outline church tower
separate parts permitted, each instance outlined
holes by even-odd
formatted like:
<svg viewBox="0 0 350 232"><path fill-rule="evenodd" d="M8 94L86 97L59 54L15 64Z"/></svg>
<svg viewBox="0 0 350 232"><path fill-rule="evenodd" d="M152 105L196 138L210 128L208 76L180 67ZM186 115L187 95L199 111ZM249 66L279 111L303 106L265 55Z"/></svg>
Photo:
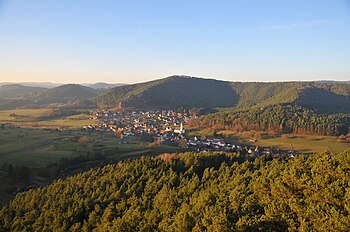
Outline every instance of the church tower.
<svg viewBox="0 0 350 232"><path fill-rule="evenodd" d="M181 122L180 126L180 130L183 135L185 132L183 125L183 122Z"/></svg>

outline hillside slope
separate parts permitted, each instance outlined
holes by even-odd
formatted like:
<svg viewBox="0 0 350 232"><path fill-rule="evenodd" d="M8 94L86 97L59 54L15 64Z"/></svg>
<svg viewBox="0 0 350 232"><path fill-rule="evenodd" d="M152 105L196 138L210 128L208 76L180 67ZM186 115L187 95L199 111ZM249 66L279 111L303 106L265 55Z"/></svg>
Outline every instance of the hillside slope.
<svg viewBox="0 0 350 232"><path fill-rule="evenodd" d="M166 78L143 83L113 88L108 91L97 99L98 104L102 107L109 107L120 106L134 108L191 108L240 107L262 107L280 104L295 104L309 108L317 112L324 113L350 113L350 84L336 83L291 82L252 83L219 81L215 80L181 76L174 76Z"/></svg>
<svg viewBox="0 0 350 232"><path fill-rule="evenodd" d="M64 85L51 89L47 90L39 95L34 102L35 104L39 104L41 105L45 104L60 103L64 103L71 102L76 100L92 98L97 96L97 94L95 90L91 88L84 86L76 84L66 84L68 85Z"/></svg>
<svg viewBox="0 0 350 232"><path fill-rule="evenodd" d="M187 108L200 107L230 107L235 105L238 101L238 97L227 82L214 80L179 76L174 76L144 83L125 86L114 88L109 91L104 95L98 98L98 103L102 106L116 106L120 104L125 107L142 108L174 108L183 107Z"/></svg>
<svg viewBox="0 0 350 232"><path fill-rule="evenodd" d="M230 84L233 90L239 97L238 107L261 105L270 105L284 103L289 103L295 101L298 97L298 91L304 83L298 82L272 82L268 83L256 82L231 82Z"/></svg>
<svg viewBox="0 0 350 232"><path fill-rule="evenodd" d="M187 108L207 109L218 108L233 108L237 109L266 107L275 105L286 104L301 106L319 113L350 113L350 84L334 82L271 82L267 83L255 82L231 82L183 76L171 76L171 77L143 83L115 87L110 89L98 88L109 86L102 83L96 83L95 89L80 85L72 84L64 85L51 89L37 88L18 85L10 85L0 86L0 108L4 109L22 107L26 105L43 106L50 104L62 104L71 103L77 100L85 100L90 99L89 105L94 105L93 101L99 105L100 108L110 108L119 107L135 109L166 109Z"/></svg>
<svg viewBox="0 0 350 232"><path fill-rule="evenodd" d="M350 84L318 84L313 83L309 84L303 86L299 91L298 97L295 102L299 105L315 110L316 112L327 113L350 113Z"/></svg>
<svg viewBox="0 0 350 232"><path fill-rule="evenodd" d="M144 158L127 161L91 170L63 180L58 180L47 186L19 195L0 210L0 231L286 231L290 230L311 231L348 231L350 223L350 192L348 171L350 167L350 150L341 154L315 154L309 158L301 156L289 160L275 159L267 155L254 159L243 155L230 153L180 154L168 154L155 158Z"/></svg>
<svg viewBox="0 0 350 232"><path fill-rule="evenodd" d="M0 86L0 98L12 99L17 98L15 99L26 97L33 97L47 90L46 88L37 87L33 87L16 84L12 84L8 85L4 85Z"/></svg>
<svg viewBox="0 0 350 232"><path fill-rule="evenodd" d="M279 104L263 107L255 107L251 108L247 107L243 109L235 109L227 110L208 115L203 116L190 122L191 127L199 129L211 129L212 131L229 130L234 132L255 131L263 131L277 133L315 134L320 135L338 135L350 133L350 114L339 113L325 114L319 113L304 107L293 104Z"/></svg>

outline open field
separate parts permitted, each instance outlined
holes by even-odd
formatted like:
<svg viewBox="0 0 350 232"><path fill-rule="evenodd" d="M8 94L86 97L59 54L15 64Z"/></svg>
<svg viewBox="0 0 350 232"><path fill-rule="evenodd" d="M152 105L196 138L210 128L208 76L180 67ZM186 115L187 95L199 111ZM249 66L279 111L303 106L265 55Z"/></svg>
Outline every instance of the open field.
<svg viewBox="0 0 350 232"><path fill-rule="evenodd" d="M17 128L13 129L2 129L0 136L0 158L1 156L0 164L5 162L17 165L23 165L31 167L40 167L55 162L62 157L67 156L76 156L79 154L69 153L69 154L65 151L55 150L54 145L62 142L73 137L73 135L66 132L52 131L37 129L38 130L30 129L24 129Z"/></svg>
<svg viewBox="0 0 350 232"><path fill-rule="evenodd" d="M218 131L216 134L224 137L239 143L254 145L275 147L276 148L289 150L292 146L294 150L306 153L313 153L324 152L330 150L334 153L339 153L347 149L350 149L350 143L340 143L336 141L338 137L334 136L295 135L291 134L285 135L269 135L266 133L253 131L249 132L235 133L226 129L225 131ZM198 130L192 129L189 135L192 136L214 136L212 131L208 130ZM250 141L251 138L256 138L257 136L257 141L255 142Z"/></svg>
<svg viewBox="0 0 350 232"><path fill-rule="evenodd" d="M90 119L89 120L90 116L83 113L75 115L50 118L49 116L55 111L51 108L45 108L43 109L26 109L4 110L0 111L0 124L10 124L16 126L32 128L80 128L85 125L95 124L94 120Z"/></svg>
<svg viewBox="0 0 350 232"><path fill-rule="evenodd" d="M0 204L7 201L13 197L12 193L17 190L33 185L45 185L58 175L66 176L93 167L120 160L126 158L138 157L142 155L167 152L175 152L179 148L167 146L162 146L158 148L148 148L149 143L141 141L138 137L128 137L124 138L122 143L112 132L89 132L78 130L64 130L32 128L5 128L0 130ZM25 181L9 176L9 166L17 167L17 171L22 167L30 168L30 179ZM64 172L57 170L59 165ZM52 172L56 174L49 174Z"/></svg>
<svg viewBox="0 0 350 232"><path fill-rule="evenodd" d="M20 122L27 121L27 122L31 121L35 121L39 118L43 116L47 115L53 112L53 109L49 108L43 108L39 109L25 109L5 110L1 110L0 113L0 121L15 121ZM12 116L11 115L11 114L16 114Z"/></svg>
<svg viewBox="0 0 350 232"><path fill-rule="evenodd" d="M324 152L330 150L334 153L338 153L342 152L347 149L350 149L350 143L340 143L336 141L336 137L328 136L300 136L296 138L291 138L280 136L275 138L271 137L272 138L263 138L257 141L256 144L262 146L270 146L277 147L283 149L291 149L291 146L296 150L300 152L311 153Z"/></svg>
<svg viewBox="0 0 350 232"><path fill-rule="evenodd" d="M141 141L134 137L125 138L125 143L119 144L119 139L112 133L100 133L98 132L90 133L82 131L65 131L36 129L12 128L10 129L2 129L0 136L0 165L5 162L17 165L24 165L30 167L43 167L49 164L55 163L62 158L72 158L97 152L102 155L109 156L121 153L142 150L146 149L148 144ZM85 137L86 141L79 141L79 137Z"/></svg>

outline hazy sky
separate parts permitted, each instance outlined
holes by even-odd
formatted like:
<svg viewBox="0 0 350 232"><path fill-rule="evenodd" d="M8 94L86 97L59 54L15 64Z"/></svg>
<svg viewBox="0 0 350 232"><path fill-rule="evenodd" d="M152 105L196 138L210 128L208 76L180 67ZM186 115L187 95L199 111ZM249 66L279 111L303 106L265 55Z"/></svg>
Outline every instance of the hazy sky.
<svg viewBox="0 0 350 232"><path fill-rule="evenodd" d="M48 81L53 82L96 82L131 83L160 78L175 74L180 74L236 81L269 81L330 79L337 80L350 80L350 0L233 0L227 1L183 0L138 0L113 1L101 0L0 0L0 82Z"/></svg>

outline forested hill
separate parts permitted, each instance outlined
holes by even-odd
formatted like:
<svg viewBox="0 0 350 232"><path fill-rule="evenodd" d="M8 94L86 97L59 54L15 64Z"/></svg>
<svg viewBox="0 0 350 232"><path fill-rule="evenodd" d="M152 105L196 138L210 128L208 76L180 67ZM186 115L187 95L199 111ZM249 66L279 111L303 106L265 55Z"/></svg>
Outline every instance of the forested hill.
<svg viewBox="0 0 350 232"><path fill-rule="evenodd" d="M213 115L205 116L193 124L202 128L227 129L239 131L252 130L272 131L284 133L299 133L329 135L337 135L349 133L350 121L350 84L346 83L302 82L272 82L268 83L248 82L229 82L182 76L173 76L167 78L149 82L113 88L97 98L100 107L118 107L150 109L175 108L205 108L226 107L230 109Z"/></svg>
<svg viewBox="0 0 350 232"><path fill-rule="evenodd" d="M64 85L51 89L49 89L42 93L36 98L35 99L34 103L37 104L41 104L62 103L67 103L67 102L81 99L85 99L92 98L97 96L97 92L93 89L92 88L76 84L66 84L68 85Z"/></svg>
<svg viewBox="0 0 350 232"><path fill-rule="evenodd" d="M26 108L31 107L46 107L51 104L62 105L68 105L72 106L73 104L79 107L92 107L97 108L93 100L102 90L96 90L89 87L84 86L76 84L66 84L68 85L63 85L50 89L38 87L31 87L19 85L6 85L0 86L0 109L12 109L26 107Z"/></svg>
<svg viewBox="0 0 350 232"><path fill-rule="evenodd" d="M29 87L17 85L5 86L0 86L0 109L9 109L31 105L37 107L43 107L53 103L64 104L73 102L77 100L85 99L91 105L96 102L101 108L110 108L119 107L137 109L167 109L186 108L191 109L195 108L199 109L226 108L263 107L281 104L292 104L305 107L319 113L350 113L350 83L326 82L272 82L268 83L250 82L232 82L184 76L172 76L170 77L148 82L130 85L119 86L111 89L98 90L85 86L74 84L63 85L55 88L49 89ZM98 83L92 87L98 88L104 86L112 86L102 83Z"/></svg>
<svg viewBox="0 0 350 232"><path fill-rule="evenodd" d="M307 158L302 155L290 160L274 159L266 155L255 159L237 154L221 153L162 155L156 158L145 158L130 160L96 169L62 180L56 181L48 186L33 190L18 196L0 210L0 231L208 231L285 231L289 230L312 231L347 231L350 226L350 177L347 173L350 169L350 150L340 154L317 154Z"/></svg>
<svg viewBox="0 0 350 232"><path fill-rule="evenodd" d="M265 131L276 133L316 134L319 135L338 135L350 133L350 114L339 113L333 114L329 114L317 113L310 109L292 104L281 104L262 107L255 107L251 108L247 107L243 109L232 109L204 116L189 122L192 127L200 129L212 129L213 131L228 130L235 132L252 131L250 130Z"/></svg>
<svg viewBox="0 0 350 232"><path fill-rule="evenodd" d="M37 87L33 87L16 84L11 84L7 85L4 85L0 86L0 100L1 98L10 99L16 99L26 97L33 97L47 90L46 88Z"/></svg>
<svg viewBox="0 0 350 232"><path fill-rule="evenodd" d="M311 109L317 112L324 113L333 112L346 113L350 113L350 84L343 83L303 82L272 82L268 83L232 82L182 76L172 76L167 78L143 83L113 88L108 91L97 99L98 104L102 107L113 107L118 106L134 108L177 108L181 107L188 108L208 108L221 107L268 106L277 104L294 103Z"/></svg>
<svg viewBox="0 0 350 232"><path fill-rule="evenodd" d="M98 98L98 104L102 106L107 106L111 107L121 105L124 107L143 108L178 108L183 107L187 108L200 107L227 107L234 106L238 101L238 97L227 82L215 80L177 76L173 76L167 78L143 83L113 88L103 95Z"/></svg>

